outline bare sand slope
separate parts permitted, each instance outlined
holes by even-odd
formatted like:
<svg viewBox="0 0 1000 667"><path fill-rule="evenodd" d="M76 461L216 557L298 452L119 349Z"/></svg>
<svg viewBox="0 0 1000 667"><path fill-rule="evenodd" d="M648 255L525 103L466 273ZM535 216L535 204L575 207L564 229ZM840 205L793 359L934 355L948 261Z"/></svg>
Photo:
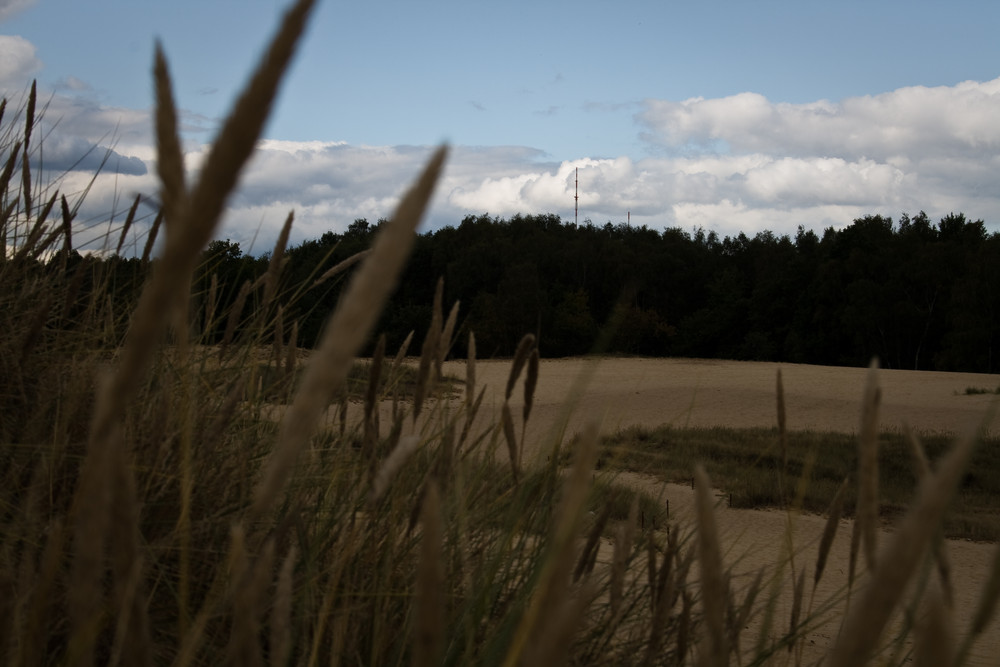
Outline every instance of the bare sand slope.
<svg viewBox="0 0 1000 667"><path fill-rule="evenodd" d="M575 359L542 360L531 420L536 426L549 427L564 414L567 406L575 406L568 419L569 433L579 430L587 420L598 419L605 433L632 425L767 427L776 425L776 371L782 371L788 429L855 432L859 423L860 402L867 369L750 362L674 359L618 358L595 360ZM966 387L994 389L1000 385L1000 375L879 370L879 379L882 390L881 426L886 429L900 429L905 423L922 432L956 432L982 421L997 395L964 395ZM488 385L486 403L500 409L511 362L507 361L478 361L476 368L478 385ZM445 372L464 378L464 362L448 362ZM512 408L523 404L523 391L519 383L511 402ZM1000 427L1000 421L994 421L992 428Z"/></svg>
<svg viewBox="0 0 1000 667"><path fill-rule="evenodd" d="M598 420L604 433L632 425L655 426L666 424L697 426L770 427L776 424L775 376L781 367L789 429L857 432L866 369L700 360L622 358L593 361L579 359L543 360L526 440L529 455L544 456L549 431L564 423L567 435L577 432L587 421ZM881 427L896 430L907 424L923 432L959 432L981 423L998 397L990 395L964 395L966 387L996 388L1000 383L998 375L879 370L882 393ZM728 509L721 503L717 517L727 559L746 586L755 571L778 561L787 520L784 512ZM961 541L947 541L955 593L955 629L967 629L997 546ZM837 595L847 578L851 521L842 522L816 597L817 603ZM805 567L810 583L825 518L807 514L796 518L797 567ZM484 416L499 414L511 362L478 362L476 383L488 386ZM670 501L671 515L680 518L690 514L694 493L687 487L660 483L639 475L622 475L622 479ZM974 648L969 665L1000 665L1000 619L995 619ZM831 646L839 627L833 621L812 631L807 638L804 657L807 664L818 662ZM777 610L777 631L787 628L790 611L790 587L786 586ZM519 382L511 402L518 420L524 392ZM464 362L449 362L445 372L464 378ZM891 531L881 531L881 544L891 538ZM742 646L751 647L754 640L747 636ZM1000 421L988 425L996 433Z"/></svg>

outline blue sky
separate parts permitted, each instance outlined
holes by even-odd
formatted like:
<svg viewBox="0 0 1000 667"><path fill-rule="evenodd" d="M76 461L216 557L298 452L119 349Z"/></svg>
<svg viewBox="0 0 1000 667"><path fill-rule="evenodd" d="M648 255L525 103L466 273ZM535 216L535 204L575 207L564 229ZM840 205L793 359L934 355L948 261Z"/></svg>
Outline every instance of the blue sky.
<svg viewBox="0 0 1000 667"><path fill-rule="evenodd" d="M435 144L448 140L455 149L426 225L457 224L465 214L556 213L573 220L574 169L580 173L580 218L653 226L714 229L722 235L843 226L859 215L926 211L934 218L959 209L1000 231L1000 12L1000 2L777 2L321 2L262 143L219 235L266 248L291 207L297 211L296 240L343 228L356 217L384 217ZM286 3L275 0L151 2L147 0L0 0L0 88L15 100L34 76L50 102L47 160L59 167L90 146L114 146L115 155L86 198L91 225L126 206L133 192L155 193L154 158L149 139L150 73L153 42L159 37L169 58L184 126L189 165L194 169ZM86 162L65 177L64 187L80 189L93 175Z"/></svg>

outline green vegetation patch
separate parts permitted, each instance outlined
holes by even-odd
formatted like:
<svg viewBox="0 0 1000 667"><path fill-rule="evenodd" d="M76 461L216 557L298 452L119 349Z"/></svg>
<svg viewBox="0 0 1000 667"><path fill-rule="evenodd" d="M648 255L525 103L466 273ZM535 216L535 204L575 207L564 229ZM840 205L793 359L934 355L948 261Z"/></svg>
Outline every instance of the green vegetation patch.
<svg viewBox="0 0 1000 667"><path fill-rule="evenodd" d="M804 431L787 433L787 462L784 475L782 451L778 429L690 428L665 427L654 429L631 427L603 440L599 465L651 475L668 482L691 483L693 466L701 461L716 486L729 495L730 505L738 508L783 507L799 503L805 511L824 513L844 478L850 485L844 515L853 516L856 496L857 438L847 434ZM943 527L946 537L991 541L1000 538L1000 441L986 438L978 447ZM879 491L881 519L890 524L912 503L917 484L912 449L904 434L884 432L879 437ZM949 448L952 438L934 435L921 440L931 464ZM795 497L801 487L803 495L799 501Z"/></svg>
<svg viewBox="0 0 1000 667"><path fill-rule="evenodd" d="M626 484L615 481L613 475L609 477L599 477L594 480L588 505L590 510L594 515L598 515L603 511L607 511L610 521L627 521L632 503L636 501L638 511L637 518L642 529L649 528L659 529L667 526L668 518L666 505L649 493L631 488Z"/></svg>
<svg viewBox="0 0 1000 667"><path fill-rule="evenodd" d="M987 394L996 395L1000 395L1000 386L992 389L983 387L977 387L969 386L964 390L964 395L982 395Z"/></svg>

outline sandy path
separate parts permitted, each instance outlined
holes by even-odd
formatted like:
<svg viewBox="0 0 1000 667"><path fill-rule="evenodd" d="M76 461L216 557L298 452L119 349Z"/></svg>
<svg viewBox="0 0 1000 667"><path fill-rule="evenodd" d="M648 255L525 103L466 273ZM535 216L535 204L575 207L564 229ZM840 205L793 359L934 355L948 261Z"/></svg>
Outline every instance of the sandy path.
<svg viewBox="0 0 1000 667"><path fill-rule="evenodd" d="M697 360L625 358L603 360L596 364L581 359L543 360L526 440L530 455L543 456L551 431L564 424L568 435L579 430L589 420L598 420L604 433L632 425L770 427L776 424L775 374L779 364ZM998 397L990 395L964 396L965 387L1000 387L1000 375L880 370L879 377L882 393L881 427L899 430L905 423L923 432L958 432L980 423ZM851 433L857 430L866 369L781 364L789 429L828 430ZM737 563L736 574L745 574L744 585L758 568L778 561L786 523L784 512L719 508L718 517L719 529L727 549L726 563ZM946 547L951 559L955 601L954 627L962 634L968 626L995 552L995 545L949 540ZM843 520L817 593L817 602L832 597L846 582L851 523ZM476 383L487 386L483 418L500 413L510 362L478 362ZM825 518L806 514L796 519L796 544L802 551L796 563L806 566L810 582ZM673 518L688 515L693 501L690 487L659 483L636 474L621 477L669 501ZM1000 618L996 618L974 648L968 665L1000 665ZM808 634L804 657L807 664L818 661L829 649L838 629L833 621ZM786 629L791 605L786 591L777 609L777 628ZM519 383L511 403L518 421L524 393ZM464 362L448 362L446 373L462 378L465 372ZM883 545L891 534L883 530L880 540ZM989 426L995 433L1000 425L996 419ZM745 636L743 646L751 646L754 640Z"/></svg>

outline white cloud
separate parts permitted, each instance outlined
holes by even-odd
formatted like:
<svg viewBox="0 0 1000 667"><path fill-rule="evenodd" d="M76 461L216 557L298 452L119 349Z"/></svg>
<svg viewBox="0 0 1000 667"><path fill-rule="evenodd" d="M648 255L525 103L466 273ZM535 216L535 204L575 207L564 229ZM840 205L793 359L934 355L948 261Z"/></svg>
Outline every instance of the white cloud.
<svg viewBox="0 0 1000 667"><path fill-rule="evenodd" d="M42 66L41 60L37 59L35 46L29 41L19 36L13 35L0 35L0 88L7 97L14 97L27 89L27 84L31 78ZM0 3L0 21L4 16L5 6Z"/></svg>
<svg viewBox="0 0 1000 667"><path fill-rule="evenodd" d="M264 249L272 243L289 210L295 209L292 242L318 237L327 231L342 231L356 218L366 218L373 222L382 217L388 217L405 188L418 173L431 152L430 148L352 146L339 142L294 142L268 140L258 143L258 149L242 177L237 191L230 202L221 234L239 242L245 247L257 235L259 248Z"/></svg>
<svg viewBox="0 0 1000 667"><path fill-rule="evenodd" d="M742 233L752 236L757 232L767 230L780 234L794 235L799 224L819 232L828 227L841 227L853 220L873 212L872 208L841 205L822 205L802 207L793 210L765 207L752 207L745 204L724 199L716 203L681 203L671 206L671 215L682 229L689 230L700 228L716 231L720 236L735 236Z"/></svg>
<svg viewBox="0 0 1000 667"><path fill-rule="evenodd" d="M1000 201L995 186L1000 155L1000 79L984 82L966 81L953 86L902 88L878 95L849 98L837 103L821 100L805 104L776 103L754 92L713 99L695 98L683 101L647 100L636 119L644 127L643 138L658 149L659 156L639 163L652 171L674 200L660 200L680 226L758 231L764 228L787 234L800 224L817 229L827 224L844 225L860 214L881 213L894 216L923 209L937 216L959 209L974 217L983 217L995 230L1000 219Z"/></svg>
<svg viewBox="0 0 1000 667"><path fill-rule="evenodd" d="M572 221L578 171L580 220L623 222L630 213L633 224L690 229L701 227L726 235L770 230L779 234L794 234L799 224L818 231L872 213L894 216L925 210L934 218L959 210L1000 230L1000 190L996 185L1000 161L1000 84L999 80L936 88L906 88L875 96L795 105L776 103L751 93L710 100L648 101L638 118L655 150L642 159L625 157L555 161L538 149L520 146L460 146L453 148L424 229L457 223L467 214L554 213ZM253 157L227 210L219 236L239 241L245 250L269 250L289 210L295 209L292 243L345 229L356 217L373 220L390 215L401 193L419 172L433 149L425 146L363 146L334 141L263 141ZM95 182L80 218L94 224L127 206L135 192L156 195L155 162L148 111L101 106L79 85L76 93L54 95L46 118L59 121L50 154L64 157L88 145L113 145L131 173L114 173L113 163ZM192 181L208 150L201 134L189 135L185 161ZM62 185L66 192L80 192L93 174L74 171ZM205 127L207 120L188 115L191 127ZM149 170L143 175L136 160L141 160Z"/></svg>
<svg viewBox="0 0 1000 667"><path fill-rule="evenodd" d="M813 153L787 144L768 150L720 154L658 155L634 161L628 157L550 161L539 151L523 147L462 147L454 148L429 215L429 227L458 223L467 214L555 213L572 220L576 176L578 172L580 219L621 222L630 214L633 224L647 224L655 228L678 226L689 231L700 226L723 234L754 233L764 230L793 234L799 225L819 231L828 226L842 226L873 212L893 216L925 210L933 217L960 210L994 224L1000 220L1000 198L995 187L995 175L1000 172L1000 155L984 157L973 146L967 155L938 151L930 156L913 149L886 160L860 156L830 156ZM289 208L296 207L298 238L312 238L329 229L340 231L357 216L372 220L389 215L402 190L420 170L430 148L353 146L337 143L263 142L236 198L227 225L232 229L255 229L262 221L272 239ZM760 102L740 103L751 118L763 118ZM281 206L265 215L261 203L281 201Z"/></svg>
<svg viewBox="0 0 1000 667"><path fill-rule="evenodd" d="M713 146L722 141L734 153L760 152L771 155L887 159L898 156L970 155L994 152L1000 149L1000 124L994 120L1000 116L1000 82L999 78L988 82L967 81L954 86L902 88L878 95L849 98L837 104L824 100L806 104L775 103L756 93L744 93L717 99L694 98L682 101L648 100L636 118L648 129L643 137L652 142L670 148Z"/></svg>
<svg viewBox="0 0 1000 667"><path fill-rule="evenodd" d="M874 203L880 205L892 203L904 178L904 174L897 168L865 159L849 162L839 158L812 157L808 158L783 158L770 160L756 168L744 172L744 195L751 202L785 208L793 208L803 205L814 205L819 202L859 206Z"/></svg>

